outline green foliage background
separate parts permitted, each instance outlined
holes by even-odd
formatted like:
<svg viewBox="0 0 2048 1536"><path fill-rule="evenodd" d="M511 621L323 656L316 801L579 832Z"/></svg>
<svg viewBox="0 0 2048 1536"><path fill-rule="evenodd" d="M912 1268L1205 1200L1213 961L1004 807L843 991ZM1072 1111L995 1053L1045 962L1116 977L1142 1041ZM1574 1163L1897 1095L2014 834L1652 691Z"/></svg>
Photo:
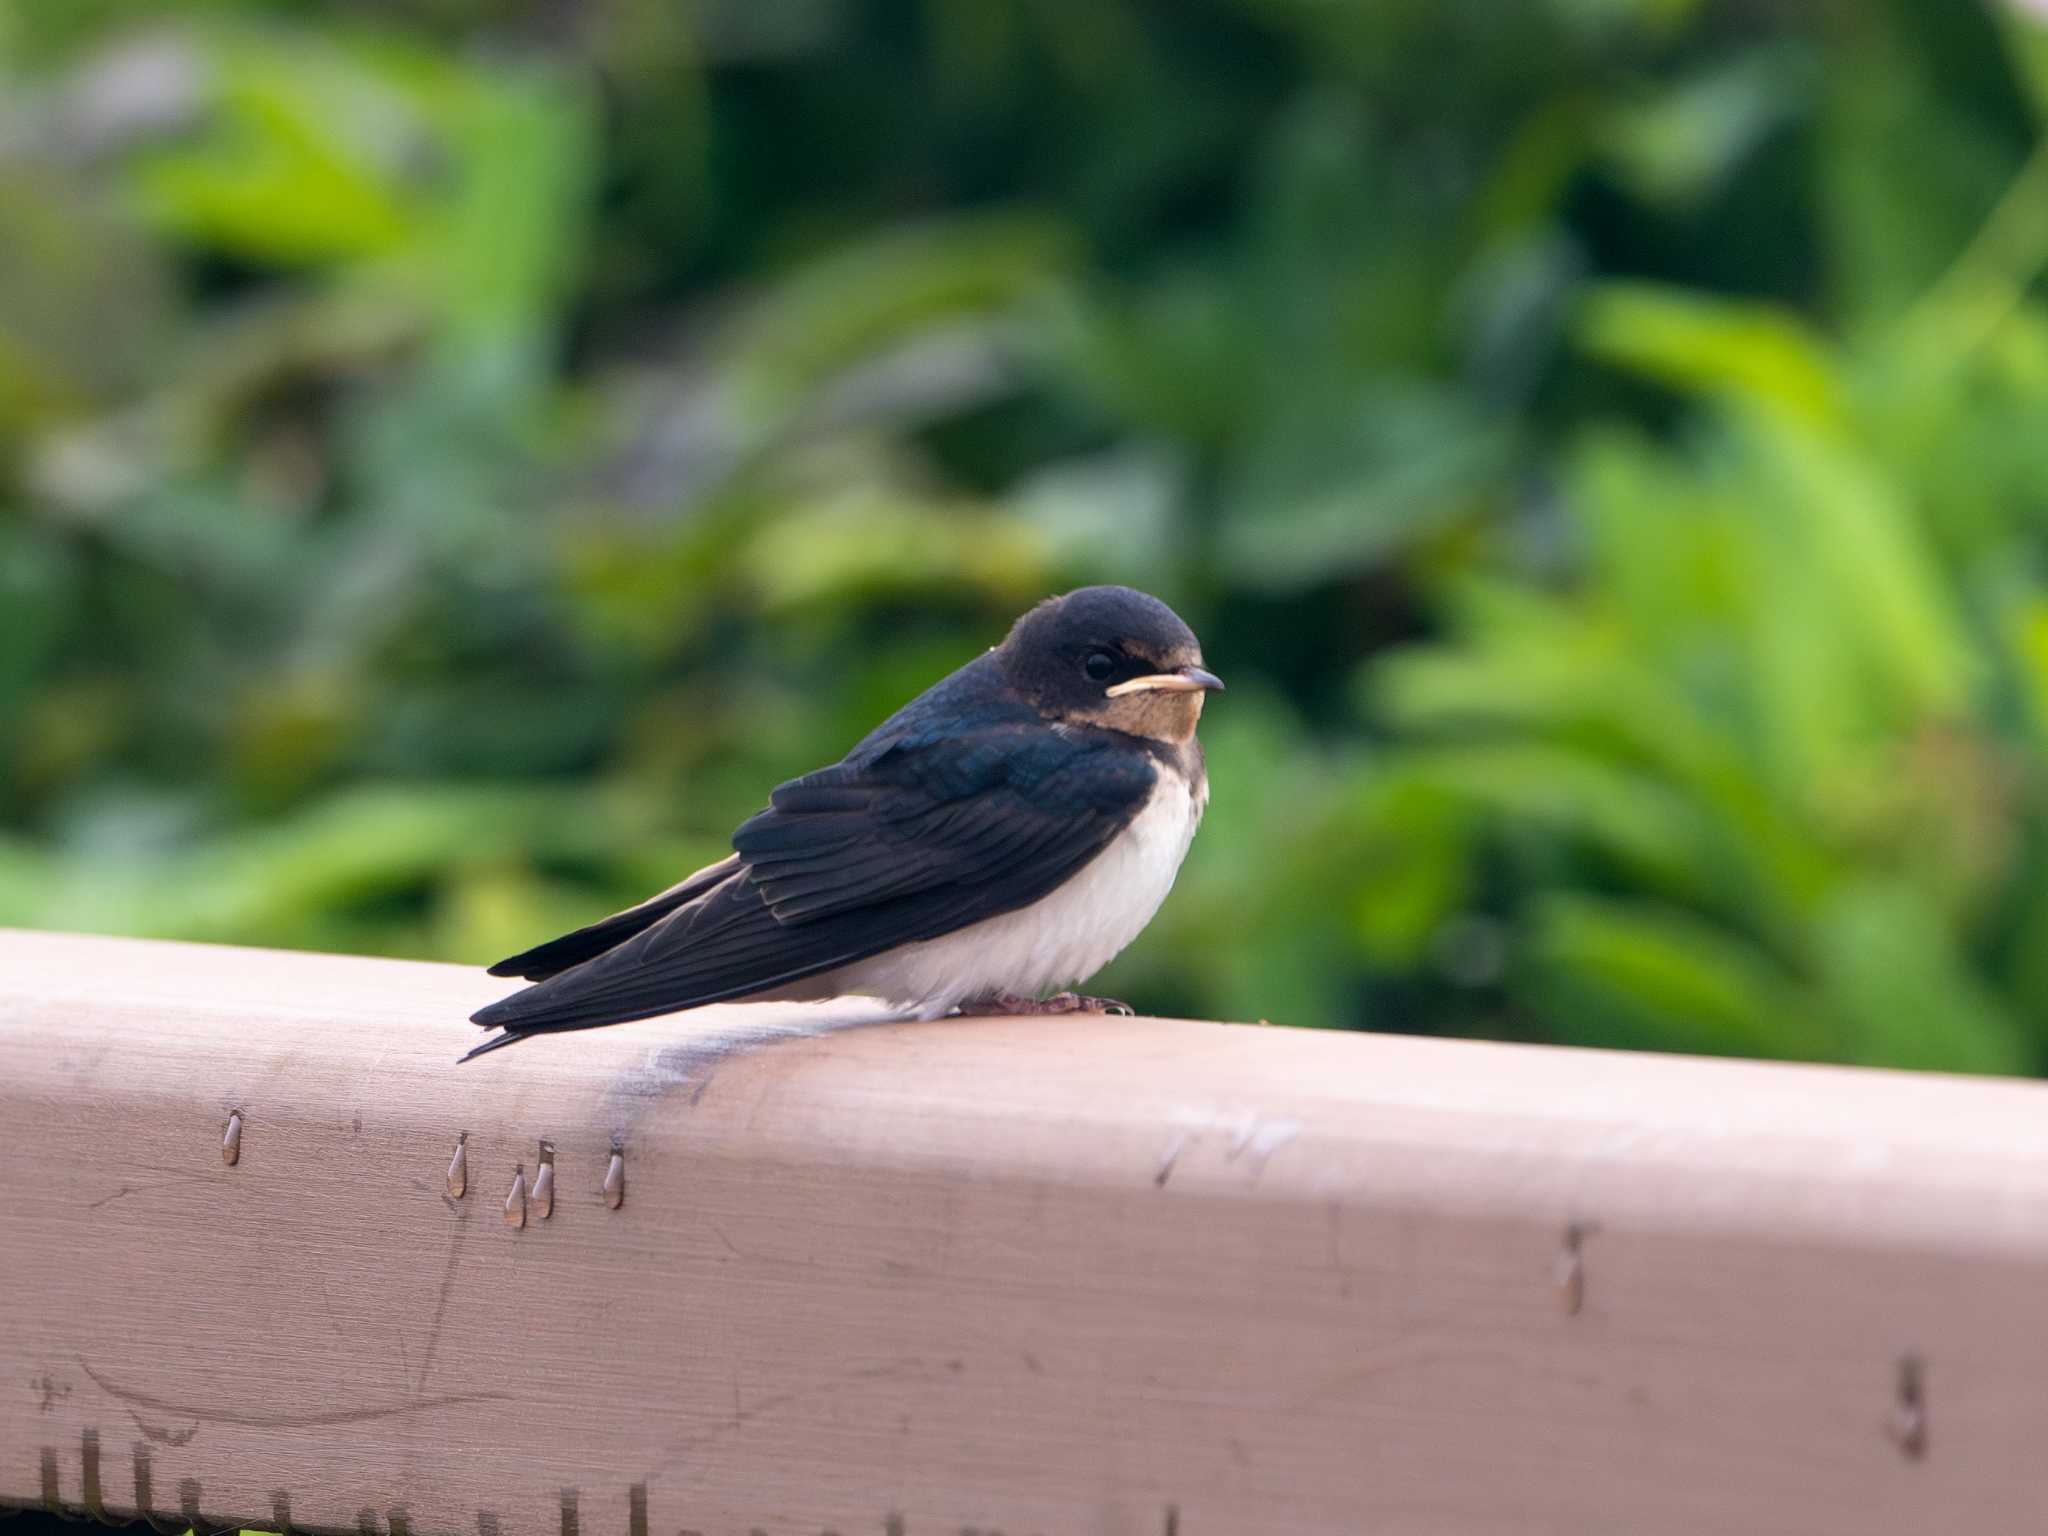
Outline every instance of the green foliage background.
<svg viewBox="0 0 2048 1536"><path fill-rule="evenodd" d="M2048 15L2029 3L1766 6L1705 0L770 0L364 0L286 3L0 2L0 922L485 961L640 896L711 856L772 783L825 761L1048 591L1109 579L1157 590L1194 622L1231 689L1208 716L1215 804L1175 898L1100 988L1185 1014L2004 1071L2048 1064L2048 303Z"/></svg>

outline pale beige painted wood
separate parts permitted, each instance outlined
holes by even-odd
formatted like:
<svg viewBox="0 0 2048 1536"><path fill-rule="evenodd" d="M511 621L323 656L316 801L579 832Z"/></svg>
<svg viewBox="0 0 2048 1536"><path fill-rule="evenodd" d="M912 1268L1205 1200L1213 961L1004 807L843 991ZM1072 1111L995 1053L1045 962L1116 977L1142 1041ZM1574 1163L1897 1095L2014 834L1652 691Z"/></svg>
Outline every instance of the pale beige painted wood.
<svg viewBox="0 0 2048 1536"><path fill-rule="evenodd" d="M266 1519L283 1499L298 1527L554 1536L572 1499L578 1532L790 1536L1286 1536L1290 1533L1887 1533L2040 1531L2048 1501L2048 1091L2035 1085L1125 1019L932 1022L794 1038L821 1010L727 1008L522 1046L457 1069L470 1009L502 988L476 972L420 964L0 933L0 1497L133 1512L140 1457L159 1513ZM1899 1445L1898 1362L1924 1361L1924 1455ZM542 1138L554 1144L552 1216L530 1206ZM627 1183L616 1211L599 1196L615 1136ZM516 1229L502 1209L521 1164L530 1208ZM466 1195L449 1198L450 1161L465 1132ZM236 1164L221 1151L231 1112L243 1117Z"/></svg>

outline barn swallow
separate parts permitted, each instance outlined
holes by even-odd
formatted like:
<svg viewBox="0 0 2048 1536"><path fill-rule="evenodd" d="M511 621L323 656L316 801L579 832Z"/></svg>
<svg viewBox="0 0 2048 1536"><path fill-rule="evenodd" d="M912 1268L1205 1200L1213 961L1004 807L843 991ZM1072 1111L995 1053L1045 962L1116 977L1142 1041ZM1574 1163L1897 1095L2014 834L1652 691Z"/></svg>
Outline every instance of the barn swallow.
<svg viewBox="0 0 2048 1536"><path fill-rule="evenodd" d="M1207 776L1196 730L1207 692L1224 687L1204 666L1197 637L1164 602L1129 588L1101 585L1046 600L1020 617L1005 640L910 701L833 765L784 783L732 837L733 853L645 902L490 967L537 983L475 1013L474 1023L502 1030L469 1053L471 1057L540 1033L591 1028L727 1001L872 996L920 1019L959 1011L1008 1013L1122 1009L1122 1005L1061 990L1090 978L1139 934L1166 898L1208 800Z"/></svg>

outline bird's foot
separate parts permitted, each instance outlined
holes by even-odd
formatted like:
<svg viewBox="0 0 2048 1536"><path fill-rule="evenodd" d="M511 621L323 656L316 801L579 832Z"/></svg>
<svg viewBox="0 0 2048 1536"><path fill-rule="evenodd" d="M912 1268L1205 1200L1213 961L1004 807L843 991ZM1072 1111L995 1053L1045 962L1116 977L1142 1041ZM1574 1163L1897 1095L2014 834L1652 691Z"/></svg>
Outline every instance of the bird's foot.
<svg viewBox="0 0 2048 1536"><path fill-rule="evenodd" d="M965 1011L1010 1015L1052 1015L1086 1012L1132 1016L1136 1011L1123 1001L1066 991L1044 998L1028 997L1006 992L970 1004Z"/></svg>

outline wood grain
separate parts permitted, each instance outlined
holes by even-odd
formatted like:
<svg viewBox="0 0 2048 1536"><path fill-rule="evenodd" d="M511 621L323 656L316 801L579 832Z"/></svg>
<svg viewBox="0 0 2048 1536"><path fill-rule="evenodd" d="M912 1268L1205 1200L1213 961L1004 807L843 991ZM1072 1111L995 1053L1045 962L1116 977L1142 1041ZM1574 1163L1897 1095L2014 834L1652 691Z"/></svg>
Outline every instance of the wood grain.
<svg viewBox="0 0 2048 1536"><path fill-rule="evenodd" d="M531 1536L1257 1536L1299 1533L1854 1533L2040 1530L2048 1501L2048 1089L2026 1084L1115 1018L944 1021L817 1031L866 1017L848 1008L732 1007L528 1044L456 1069L470 1010L502 985L455 967L23 933L0 933L0 1499L178 1521L281 1520L319 1530ZM504 1219L516 1166L529 1188L552 1142L553 1214ZM599 1193L616 1139L626 1183L616 1210ZM451 1199L448 1166L465 1132L466 1193ZM239 1158L225 1163L222 1138L240 1112Z"/></svg>

